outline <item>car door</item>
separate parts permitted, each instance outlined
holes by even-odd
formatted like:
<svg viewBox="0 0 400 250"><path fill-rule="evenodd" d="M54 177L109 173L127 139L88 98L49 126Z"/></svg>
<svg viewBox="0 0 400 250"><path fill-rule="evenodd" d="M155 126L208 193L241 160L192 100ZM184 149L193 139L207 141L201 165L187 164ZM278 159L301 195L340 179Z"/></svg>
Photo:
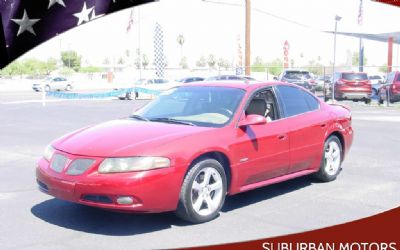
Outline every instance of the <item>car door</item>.
<svg viewBox="0 0 400 250"><path fill-rule="evenodd" d="M277 86L278 95L284 109L284 114L289 126L289 131L288 135L290 139L290 167L288 172L292 173L304 170L314 169L319 167L323 151L324 140L326 132L329 126L330 118L330 114L327 112L321 111L319 100L313 95L297 87L284 85Z"/></svg>
<svg viewBox="0 0 400 250"><path fill-rule="evenodd" d="M287 133L288 131L288 123L284 119L280 119L279 110L273 91L269 89L270 93L272 94L276 104L274 112L276 114L272 121L266 123L261 125L252 125L242 128L237 128L236 133L236 142L232 147L232 151L236 162L238 162L238 168L237 182L240 186L241 191L250 189L257 183L286 174L289 168L289 141ZM259 93L266 90L260 90L251 97L245 109L247 112ZM248 114L257 114L265 116L265 109L264 111L247 113ZM247 114L243 111L242 118ZM262 102L260 97L258 102Z"/></svg>

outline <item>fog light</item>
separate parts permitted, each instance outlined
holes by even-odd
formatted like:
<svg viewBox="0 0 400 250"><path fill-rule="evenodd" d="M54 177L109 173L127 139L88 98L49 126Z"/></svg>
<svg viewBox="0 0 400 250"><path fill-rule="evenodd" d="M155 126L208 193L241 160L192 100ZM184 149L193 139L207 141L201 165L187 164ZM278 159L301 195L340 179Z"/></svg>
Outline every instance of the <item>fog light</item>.
<svg viewBox="0 0 400 250"><path fill-rule="evenodd" d="M117 198L117 203L121 205L128 205L132 204L134 200L133 199L131 196L121 196Z"/></svg>

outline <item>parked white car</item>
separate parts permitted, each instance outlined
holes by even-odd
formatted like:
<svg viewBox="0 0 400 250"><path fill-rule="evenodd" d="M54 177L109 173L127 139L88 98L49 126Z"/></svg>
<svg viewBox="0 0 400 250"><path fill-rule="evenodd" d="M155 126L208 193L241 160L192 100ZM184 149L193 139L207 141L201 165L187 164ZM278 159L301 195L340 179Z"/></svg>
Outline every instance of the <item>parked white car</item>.
<svg viewBox="0 0 400 250"><path fill-rule="evenodd" d="M134 85L127 88L134 88L134 87L158 91L164 91L170 88L182 85L182 83L162 78L151 78L147 79L140 79L133 84ZM142 94L139 92L133 92L128 91L125 93L123 93L117 97L122 100L127 99L127 100L138 99L140 95L145 95L147 94ZM117 89L114 90L118 90L118 87Z"/></svg>
<svg viewBox="0 0 400 250"><path fill-rule="evenodd" d="M43 81L39 83L34 83L31 88L35 91L43 91L43 90L47 92L49 91L60 90L71 91L73 87L73 86L72 82L63 77L48 77L43 80Z"/></svg>

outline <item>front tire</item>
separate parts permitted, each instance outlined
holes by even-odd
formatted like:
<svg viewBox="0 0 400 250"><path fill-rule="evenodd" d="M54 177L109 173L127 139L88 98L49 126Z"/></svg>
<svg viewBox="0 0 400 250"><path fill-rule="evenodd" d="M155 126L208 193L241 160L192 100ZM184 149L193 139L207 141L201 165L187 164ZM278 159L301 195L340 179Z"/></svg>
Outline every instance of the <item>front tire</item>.
<svg viewBox="0 0 400 250"><path fill-rule="evenodd" d="M317 179L323 182L329 182L335 180L339 173L340 173L342 160L342 145L340 141L337 136L332 135L325 141L323 157L321 163L319 171L314 175Z"/></svg>
<svg viewBox="0 0 400 250"><path fill-rule="evenodd" d="M209 221L217 217L224 202L227 190L227 184L225 172L220 162L214 159L205 159L196 163L189 171L186 175L181 189L179 202L176 212L177 216L184 220L193 223L201 223Z"/></svg>

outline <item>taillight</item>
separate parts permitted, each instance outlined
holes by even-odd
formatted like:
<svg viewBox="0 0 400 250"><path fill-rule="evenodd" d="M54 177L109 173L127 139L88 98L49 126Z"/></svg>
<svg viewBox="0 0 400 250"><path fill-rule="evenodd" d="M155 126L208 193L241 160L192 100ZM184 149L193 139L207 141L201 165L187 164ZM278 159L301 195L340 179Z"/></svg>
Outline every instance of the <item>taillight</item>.
<svg viewBox="0 0 400 250"><path fill-rule="evenodd" d="M391 85L392 89L392 90L396 90L396 85L394 84Z"/></svg>
<svg viewBox="0 0 400 250"><path fill-rule="evenodd" d="M315 84L317 82L313 79L312 78L309 82L312 84Z"/></svg>

